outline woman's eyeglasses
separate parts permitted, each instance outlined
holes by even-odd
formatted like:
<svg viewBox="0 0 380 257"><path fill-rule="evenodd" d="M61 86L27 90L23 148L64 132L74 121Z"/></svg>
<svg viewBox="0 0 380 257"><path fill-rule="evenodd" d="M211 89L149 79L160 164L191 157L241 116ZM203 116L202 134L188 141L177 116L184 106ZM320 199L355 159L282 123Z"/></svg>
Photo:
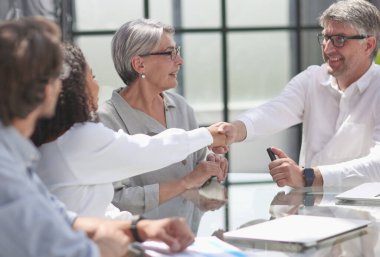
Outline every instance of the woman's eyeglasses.
<svg viewBox="0 0 380 257"><path fill-rule="evenodd" d="M180 46L178 46L174 48L170 51L162 52L156 52L139 55L142 57L144 57L152 55L169 55L171 59L171 60L175 60L178 55L180 55Z"/></svg>

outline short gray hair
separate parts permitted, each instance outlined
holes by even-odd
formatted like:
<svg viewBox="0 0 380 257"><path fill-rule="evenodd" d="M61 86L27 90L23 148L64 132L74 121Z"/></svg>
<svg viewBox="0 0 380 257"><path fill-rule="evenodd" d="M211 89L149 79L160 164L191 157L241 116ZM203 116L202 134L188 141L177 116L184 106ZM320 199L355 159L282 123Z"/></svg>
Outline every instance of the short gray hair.
<svg viewBox="0 0 380 257"><path fill-rule="evenodd" d="M378 9L373 5L369 2L365 0L340 0L333 4L327 9L323 12L319 19L319 23L323 28L330 21L335 21L343 23L347 23L357 30L361 34L374 36L376 38L377 46L374 50L372 54L373 60L377 54L380 41L380 14Z"/></svg>
<svg viewBox="0 0 380 257"><path fill-rule="evenodd" d="M150 53L153 49L159 45L163 33L174 34L174 29L173 27L151 19L136 19L126 23L119 28L112 39L112 56L115 68L121 78L126 85L128 85L137 79L139 75L133 68L131 64L131 61L134 56Z"/></svg>

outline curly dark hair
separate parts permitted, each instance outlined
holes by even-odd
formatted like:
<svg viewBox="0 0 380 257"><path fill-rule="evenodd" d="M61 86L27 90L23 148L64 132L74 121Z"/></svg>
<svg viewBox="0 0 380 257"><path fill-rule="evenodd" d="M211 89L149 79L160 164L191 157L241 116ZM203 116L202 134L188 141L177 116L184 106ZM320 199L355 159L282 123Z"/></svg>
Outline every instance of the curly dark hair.
<svg viewBox="0 0 380 257"><path fill-rule="evenodd" d="M68 77L62 80L62 89L57 104L54 117L49 119L42 119L38 122L34 133L31 140L38 146L56 139L67 131L74 124L93 120L93 116L90 110L86 86L86 65L87 63L80 48L70 43L63 43L62 47L64 58L64 65L69 73Z"/></svg>

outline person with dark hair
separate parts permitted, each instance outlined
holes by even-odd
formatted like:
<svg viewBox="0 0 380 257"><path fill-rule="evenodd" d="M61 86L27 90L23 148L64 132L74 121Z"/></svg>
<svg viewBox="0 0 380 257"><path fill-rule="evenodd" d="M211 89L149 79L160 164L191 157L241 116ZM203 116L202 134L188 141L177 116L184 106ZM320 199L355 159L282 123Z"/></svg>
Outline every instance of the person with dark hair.
<svg viewBox="0 0 380 257"><path fill-rule="evenodd" d="M60 31L55 24L42 18L24 18L17 21L3 22L0 26L0 102L0 177L1 184L0 191L0 228L1 232L0 241L0 256L100 256L123 256L127 251L129 237L121 230L98 223L88 222L92 225L85 230L94 242L91 242L84 233L74 230L82 230L82 225L85 219L77 218L74 213L67 212L62 204L53 197L49 193L34 172L39 154L32 144L28 139L33 132L34 126L39 117L51 117L54 113L55 104L61 87L61 83L58 77L61 71L62 57L60 46Z"/></svg>
<svg viewBox="0 0 380 257"><path fill-rule="evenodd" d="M125 84L125 86L114 91L111 98L102 105L98 113L101 122L116 131L121 129L132 135L140 133L151 135L157 134L170 128L179 128L190 130L199 127L192 108L183 97L169 90L177 86L177 75L183 63L179 48L173 38L174 28L152 19L136 19L126 23L119 28L112 39L112 56L116 70ZM204 148L167 167L127 179L114 184L115 190L114 204L122 210L128 210L135 214L140 214L152 218L159 218L171 216L180 216L185 218L192 228L193 232L197 231L201 217L203 213L191 199L185 199L182 194L189 189L197 189L210 178L209 168L211 170L217 162L225 173L217 179L223 181L227 173L228 162L224 157L211 153L206 156L208 150Z"/></svg>
<svg viewBox="0 0 380 257"><path fill-rule="evenodd" d="M43 18L24 18L15 21L0 23L0 175L0 250L0 256L71 256L98 256L111 257L126 256L130 241L156 240L166 242L172 251L181 251L195 239L193 235L183 219L175 218L156 220L137 219L132 221L119 221L79 216L67 210L59 200L50 194L35 172L39 161L39 153L28 137L32 135L37 120L41 118L50 118L54 115L55 107L61 87L61 80L68 74L62 73L62 52L60 46L60 30L55 24ZM186 144L192 137L190 133L179 131L173 135L158 137L153 139L135 136L134 144L141 145L137 137L149 145L150 141L157 141L157 145L163 145L162 140L182 152L190 151L188 145L185 150L173 143L174 138ZM212 138L206 128L198 132L204 136L193 137L201 147L212 142ZM115 141L126 136L111 131L114 136L98 153L99 157ZM99 135L90 134L92 142L99 142ZM218 134L216 142L225 141ZM57 163L57 168L61 165L70 165L70 163ZM82 144L75 147L81 148Z"/></svg>
<svg viewBox="0 0 380 257"><path fill-rule="evenodd" d="M309 67L291 80L280 95L267 103L247 111L239 116L237 120L230 123L219 124L221 132L227 133L229 143L252 140L261 136L278 132L294 125L302 123L303 127L301 151L299 164L292 160L281 150L277 148L272 148L273 152L280 158L269 163L270 173L274 181L280 186L302 187L319 186L354 186L365 182L380 181L380 66L374 63L374 59L377 55L380 42L380 12L370 1L362 0L343 0L335 2L324 11L319 19L322 30L316 38L321 46L322 53L325 63L319 66L315 65Z"/></svg>
<svg viewBox="0 0 380 257"><path fill-rule="evenodd" d="M99 217L104 217L108 208L110 211L108 217L123 218L129 217L129 213L114 211L116 207L110 206L114 193L112 183L129 177L138 175L151 170L164 167L170 164L184 159L188 154L212 143L213 128L200 128L189 131L178 129L171 129L152 137L143 134L130 136L122 131L115 132L96 121L96 115L99 86L80 49L72 44L65 44L63 48L64 60L64 66L67 70L67 78L62 80L62 90L59 97L54 117L39 121L32 139L39 147L41 158L37 169L37 173L53 194L66 204L67 208L80 214ZM222 172L218 164L215 164L206 171L209 176L222 176ZM214 135L216 144L223 143L223 135Z"/></svg>

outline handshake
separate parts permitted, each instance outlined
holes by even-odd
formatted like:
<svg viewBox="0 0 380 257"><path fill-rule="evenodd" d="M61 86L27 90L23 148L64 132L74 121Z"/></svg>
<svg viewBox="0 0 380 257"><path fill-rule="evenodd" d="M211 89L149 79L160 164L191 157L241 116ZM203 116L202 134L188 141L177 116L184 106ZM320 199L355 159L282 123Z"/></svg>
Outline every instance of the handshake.
<svg viewBox="0 0 380 257"><path fill-rule="evenodd" d="M225 122L219 122L212 125L207 128L211 134L213 138L213 143L208 148L215 153L222 154L227 153L229 149L229 145L235 142L239 142L245 139L246 135L246 129L244 124L240 121L236 121L231 123Z"/></svg>

